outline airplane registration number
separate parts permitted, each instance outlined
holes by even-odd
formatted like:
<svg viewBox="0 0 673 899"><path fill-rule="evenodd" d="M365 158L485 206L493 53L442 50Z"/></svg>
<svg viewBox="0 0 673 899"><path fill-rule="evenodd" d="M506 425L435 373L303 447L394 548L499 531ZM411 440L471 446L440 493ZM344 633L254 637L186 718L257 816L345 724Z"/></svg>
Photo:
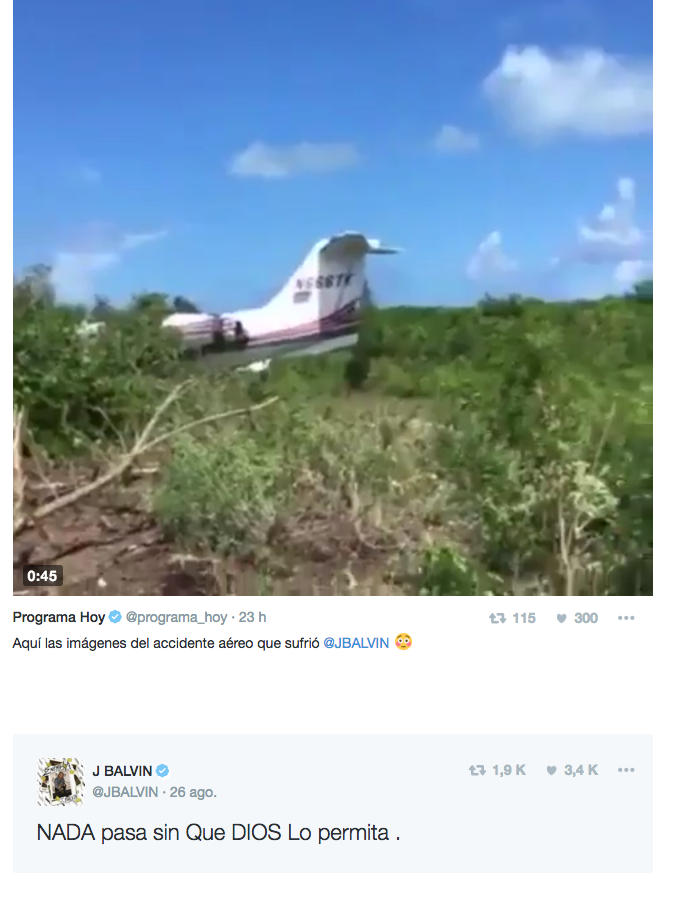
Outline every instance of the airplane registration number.
<svg viewBox="0 0 673 899"><path fill-rule="evenodd" d="M296 290L300 291L304 290L321 289L329 289L335 287L347 286L353 277L353 273L341 273L333 275L319 275L316 277L300 278L296 279Z"/></svg>

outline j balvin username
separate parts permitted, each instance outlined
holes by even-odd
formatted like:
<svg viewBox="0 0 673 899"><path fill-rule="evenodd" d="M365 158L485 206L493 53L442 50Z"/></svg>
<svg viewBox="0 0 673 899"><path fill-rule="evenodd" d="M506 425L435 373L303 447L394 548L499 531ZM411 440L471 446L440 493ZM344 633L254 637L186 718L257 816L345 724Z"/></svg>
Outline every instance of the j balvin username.
<svg viewBox="0 0 673 899"><path fill-rule="evenodd" d="M388 827L371 824L356 826L323 826L313 827L274 823L233 823L228 826L213 826L192 822L182 828L166 824L152 828L140 827L114 827L102 826L96 832L90 823L80 824L71 822L66 824L37 824L37 839L52 841L97 841L101 843L118 842L155 841L159 842L186 839L190 841L270 841L315 842L319 844L338 841L381 841L400 840L397 836L390 837Z"/></svg>
<svg viewBox="0 0 673 899"><path fill-rule="evenodd" d="M91 774L95 777L152 777L155 773L152 765L136 763L124 764L102 764L98 763L92 769Z"/></svg>

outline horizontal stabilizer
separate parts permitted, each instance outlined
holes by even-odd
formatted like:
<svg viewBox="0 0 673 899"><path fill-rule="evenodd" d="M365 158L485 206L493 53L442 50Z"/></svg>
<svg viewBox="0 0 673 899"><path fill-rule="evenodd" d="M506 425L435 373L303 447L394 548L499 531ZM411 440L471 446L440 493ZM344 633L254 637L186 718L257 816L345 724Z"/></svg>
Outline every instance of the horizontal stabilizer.
<svg viewBox="0 0 673 899"><path fill-rule="evenodd" d="M382 245L380 240L376 239L368 239L369 248L366 252L377 254L395 254L401 252L401 248L387 247Z"/></svg>
<svg viewBox="0 0 673 899"><path fill-rule="evenodd" d="M396 248L382 246L380 240L367 237L359 232L345 232L323 241L319 249L320 253L326 256L355 255L368 253L379 254L393 254L400 251Z"/></svg>

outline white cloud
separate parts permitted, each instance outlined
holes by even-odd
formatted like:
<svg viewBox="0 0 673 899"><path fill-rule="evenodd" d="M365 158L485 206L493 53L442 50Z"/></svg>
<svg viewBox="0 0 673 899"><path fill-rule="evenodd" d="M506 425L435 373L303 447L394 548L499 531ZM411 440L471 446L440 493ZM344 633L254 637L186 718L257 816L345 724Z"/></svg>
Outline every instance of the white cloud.
<svg viewBox="0 0 673 899"><path fill-rule="evenodd" d="M145 244L166 237L169 232L165 229L149 232L127 233L118 234L112 226L99 223L89 224L77 244L79 248L55 252L50 278L58 298L74 302L82 302L91 299L95 274L120 263L127 252Z"/></svg>
<svg viewBox="0 0 673 899"><path fill-rule="evenodd" d="M499 231L493 231L480 243L477 249L468 262L466 269L467 276L472 279L477 280L489 278L516 270L518 266L516 261L506 255L502 248L502 239Z"/></svg>
<svg viewBox="0 0 673 899"><path fill-rule="evenodd" d="M480 145L479 135L462 130L459 126L445 124L439 131L433 140L433 146L436 151L443 153L456 153L473 151L478 149Z"/></svg>
<svg viewBox="0 0 673 899"><path fill-rule="evenodd" d="M153 232L129 233L123 235L120 246L121 250L133 249L146 243L153 242L165 238L168 234L167 229L161 229Z"/></svg>
<svg viewBox="0 0 673 899"><path fill-rule="evenodd" d="M652 270L652 262L647 260L638 259L632 260L622 260L616 267L614 273L614 279L622 288L627 289L633 286L637 281L651 276Z"/></svg>
<svg viewBox="0 0 673 899"><path fill-rule="evenodd" d="M66 251L56 253L50 277L57 297L76 302L87 300L91 296L92 290L92 279L93 273L111 267L119 262L121 256L116 252L70 252Z"/></svg>
<svg viewBox="0 0 673 899"><path fill-rule="evenodd" d="M604 205L592 224L579 223L577 235L577 254L582 260L592 263L615 262L638 259L645 240L644 233L634 224L635 183L631 178L621 177L617 183L617 199L611 203Z"/></svg>
<svg viewBox="0 0 673 899"><path fill-rule="evenodd" d="M554 56L535 45L520 48L508 47L498 65L483 81L483 92L516 133L537 138L546 138L565 133L571 133L592 137L609 137L647 133L652 130L652 66L650 61L625 60L593 48L570 50Z"/></svg>
<svg viewBox="0 0 673 899"><path fill-rule="evenodd" d="M280 178L303 173L318 173L331 171L352 166L358 163L360 158L355 146L350 143L317 143L305 142L284 146L272 146L257 140L235 156L231 162L229 169L229 174L241 176L256 176L268 178Z"/></svg>
<svg viewBox="0 0 673 899"><path fill-rule="evenodd" d="M605 294L615 290L615 285L627 290L637 281L649 276L652 270L651 254L652 250L651 231L642 229L636 224L635 215L636 186L633 178L623 177L616 181L614 199L603 205L591 219L579 222L569 245L561 252L549 260L547 273L556 286L562 286L566 296L581 295L586 297Z"/></svg>

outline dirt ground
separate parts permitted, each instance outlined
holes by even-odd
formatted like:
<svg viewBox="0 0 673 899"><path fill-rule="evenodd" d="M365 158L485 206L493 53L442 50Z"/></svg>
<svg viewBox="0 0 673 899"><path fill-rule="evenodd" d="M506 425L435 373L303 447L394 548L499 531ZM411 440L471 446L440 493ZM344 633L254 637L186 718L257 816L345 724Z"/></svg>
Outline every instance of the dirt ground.
<svg viewBox="0 0 673 899"><path fill-rule="evenodd" d="M153 476L140 475L118 482L48 516L44 521L21 532L14 540L14 596L78 595L103 596L341 595L384 595L401 592L388 578L389 554L359 545L357 540L344 539L344 533L330 533L331 528L321 529L319 537L301 546L285 546L281 535L265 550L264 561L200 558L182 553L165 538L148 508ZM96 477L97 471L50 472L48 479L29 477L25 495L26 511ZM26 564L62 564L65 578L62 587L25 587L22 581L22 566Z"/></svg>

